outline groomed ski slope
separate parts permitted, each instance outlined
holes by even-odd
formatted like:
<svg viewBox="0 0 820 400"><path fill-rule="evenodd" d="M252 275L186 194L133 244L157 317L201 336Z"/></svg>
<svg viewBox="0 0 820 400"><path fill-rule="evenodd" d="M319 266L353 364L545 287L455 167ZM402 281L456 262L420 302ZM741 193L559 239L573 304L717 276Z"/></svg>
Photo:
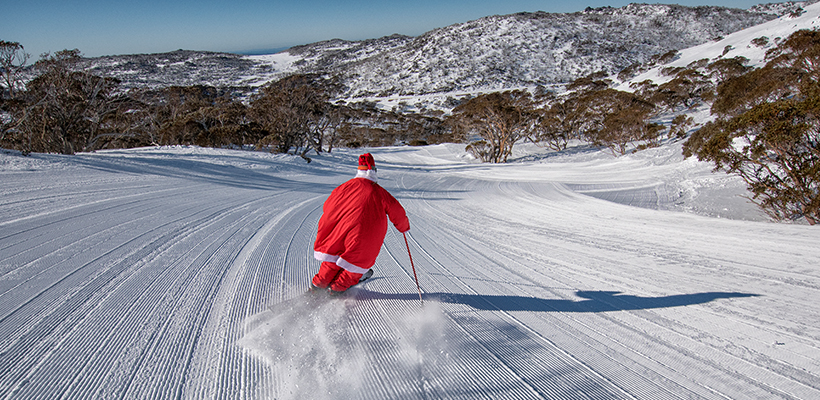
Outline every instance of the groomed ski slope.
<svg viewBox="0 0 820 400"><path fill-rule="evenodd" d="M358 151L342 149L315 157L310 165L298 157L192 147L135 149L68 156L0 152L0 399L770 399L820 399L820 229L800 223L772 223L743 198L743 185L726 174L711 174L709 165L681 158L678 144L616 158L606 152L581 147L560 156L521 146L510 165L475 164L458 145L373 149L382 184L404 204L411 220L409 240L425 301L421 306L402 235L390 228L378 260L375 276L342 299L308 306L301 300L318 263L312 259L312 244L322 203L333 188L354 175Z"/></svg>

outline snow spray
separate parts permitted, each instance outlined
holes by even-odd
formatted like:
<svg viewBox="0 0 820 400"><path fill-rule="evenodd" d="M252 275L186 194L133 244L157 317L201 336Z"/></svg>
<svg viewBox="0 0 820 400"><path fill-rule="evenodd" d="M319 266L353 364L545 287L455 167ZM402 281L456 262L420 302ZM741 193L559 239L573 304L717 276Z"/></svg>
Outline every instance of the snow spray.
<svg viewBox="0 0 820 400"><path fill-rule="evenodd" d="M435 375L441 373L442 368L449 370L451 349L446 336L447 319L437 302L420 308L388 301L352 299L335 299L318 303L294 301L249 317L246 327L251 328L237 343L263 362L255 374L249 378L254 381L256 397L270 399L310 399L323 400L361 398L436 398L446 392L445 388L436 387ZM386 388L382 381L397 383Z"/></svg>
<svg viewBox="0 0 820 400"><path fill-rule="evenodd" d="M264 360L272 377L256 389L259 398L294 399L336 399L353 398L362 388L367 360L360 344L352 338L345 312L345 303L340 301L329 301L319 307L308 302L293 304L277 314L267 311L253 317L255 329L239 340L238 344Z"/></svg>

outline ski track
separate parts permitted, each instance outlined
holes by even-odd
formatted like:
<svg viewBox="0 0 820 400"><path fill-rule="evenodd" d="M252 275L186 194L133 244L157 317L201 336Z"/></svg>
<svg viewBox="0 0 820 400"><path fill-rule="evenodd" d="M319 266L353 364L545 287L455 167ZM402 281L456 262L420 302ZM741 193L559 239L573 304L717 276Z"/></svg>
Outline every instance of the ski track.
<svg viewBox="0 0 820 400"><path fill-rule="evenodd" d="M820 311L816 310L820 280L817 230L806 226L708 218L661 210L671 199L652 177L628 187L584 181L561 183L538 178L503 180L485 166L449 161L448 147L375 149L382 184L403 203L411 219L408 237L425 302L421 306L402 234L390 228L372 278L341 299L316 303L303 295L318 266L311 250L323 201L334 187L353 176L356 153L338 150L306 166L301 159L228 151L142 149L106 152L69 158L44 156L28 171L0 171L0 399L297 399L811 399L820 397Z"/></svg>

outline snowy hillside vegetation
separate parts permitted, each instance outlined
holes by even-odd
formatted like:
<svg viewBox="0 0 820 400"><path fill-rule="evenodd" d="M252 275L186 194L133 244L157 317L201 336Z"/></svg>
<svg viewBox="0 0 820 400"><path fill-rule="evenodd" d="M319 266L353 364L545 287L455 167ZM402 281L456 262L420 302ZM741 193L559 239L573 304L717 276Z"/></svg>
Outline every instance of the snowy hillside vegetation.
<svg viewBox="0 0 820 400"><path fill-rule="evenodd" d="M689 68L696 68L702 71L707 64L722 60L740 58L745 66L759 68L766 64L766 52L779 44L797 30L814 30L820 28L820 11L817 4L804 4L798 9L793 9L776 19L732 33L715 41L710 41L693 47L677 49L665 59L657 58L651 62L636 66L618 77L615 88L619 90L634 91L640 83L648 81L656 85L661 85L674 79L676 73ZM707 72L703 75L712 75L719 79L720 75Z"/></svg>
<svg viewBox="0 0 820 400"><path fill-rule="evenodd" d="M431 31L416 38L405 46L379 55L356 65L344 74L346 83L351 87L350 97L399 94L406 95L474 90L493 91L510 88L565 83L594 72L602 71L614 73L636 62L645 62L654 54L692 46L771 19L771 15L714 7L689 8L673 5L632 4L618 9L607 7L569 14L529 13L488 17Z"/></svg>
<svg viewBox="0 0 820 400"><path fill-rule="evenodd" d="M673 5L632 4L618 9L608 7L564 14L538 12L489 17L433 30L415 38L401 35L361 41L331 40L292 48L276 55L264 56L242 56L227 54L181 51L163 54L102 57L88 60L93 72L122 79L125 88L199 84L230 87L255 87L293 73L317 73L340 77L347 88L344 98L398 95L406 96L451 92L460 93L569 82L581 76L602 70L613 73L634 63L645 63L652 55L701 44L771 19L793 8L760 8L747 11L717 7L688 7Z"/></svg>
<svg viewBox="0 0 820 400"><path fill-rule="evenodd" d="M391 228L376 264L374 277L342 299L311 305L300 300L318 266L311 248L323 201L334 187L355 175L357 151L343 149L315 157L311 164L287 155L190 147L162 147L67 155L0 153L0 398L131 399L788 399L820 398L820 277L819 230L800 224L774 224L741 197L743 183L729 176L712 174L707 164L682 158L679 144L618 157L589 147L551 155L530 146L516 147L511 164L476 164L459 145L372 148L382 184L404 204L410 219L409 241L425 302L420 305L403 237Z"/></svg>
<svg viewBox="0 0 820 400"><path fill-rule="evenodd" d="M154 88L170 86L183 86L204 85L220 87L236 87L255 83L259 79L271 75L269 65L262 67L249 58L235 54L195 51L179 50L174 52L155 54L117 55L94 58L87 61L89 69L101 75L115 77L121 80L125 88Z"/></svg>

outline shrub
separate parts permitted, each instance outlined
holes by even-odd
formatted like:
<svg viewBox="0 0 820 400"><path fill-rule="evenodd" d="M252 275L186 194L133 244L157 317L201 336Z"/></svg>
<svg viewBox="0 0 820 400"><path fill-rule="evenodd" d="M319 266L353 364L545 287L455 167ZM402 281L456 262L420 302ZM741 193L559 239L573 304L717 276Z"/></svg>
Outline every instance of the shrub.
<svg viewBox="0 0 820 400"><path fill-rule="evenodd" d="M715 168L740 177L746 182L752 200L776 220L805 218L811 226L820 221L820 84L820 70L816 67L820 61L820 31L797 31L768 54L769 62L762 68L728 80L720 86L711 111L719 117L694 133L684 145L684 156L696 155L699 160L713 162Z"/></svg>

